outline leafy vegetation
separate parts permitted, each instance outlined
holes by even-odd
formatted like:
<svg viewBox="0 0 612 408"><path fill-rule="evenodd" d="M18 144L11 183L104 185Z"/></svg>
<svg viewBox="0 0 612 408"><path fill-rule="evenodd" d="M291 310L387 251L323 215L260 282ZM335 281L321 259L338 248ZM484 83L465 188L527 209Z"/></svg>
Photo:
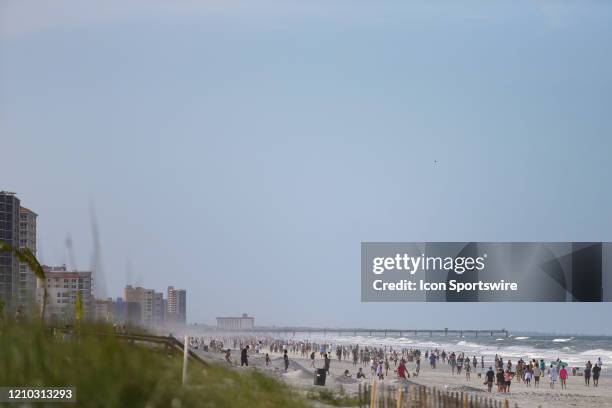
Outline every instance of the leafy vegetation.
<svg viewBox="0 0 612 408"><path fill-rule="evenodd" d="M358 398L349 396L345 393L343 388L340 388L340 392L335 392L329 389L325 388L318 389L314 389L309 391L306 397L313 400L317 400L327 405L341 407L348 407L359 406L359 402Z"/></svg>
<svg viewBox="0 0 612 408"><path fill-rule="evenodd" d="M251 371L242 372L212 364L204 366L195 362L189 362L188 386L182 386L182 356L161 346L154 346L143 343L132 343L112 337L79 336L43 328L38 324L9 324L0 328L0 384L8 386L37 386L41 387L68 386L76 388L77 406L92 407L121 407L190 407L194 406L227 407L280 407L297 408L309 406L308 402L286 385L263 374ZM80 329L84 331L113 331L108 327L95 327L83 324Z"/></svg>

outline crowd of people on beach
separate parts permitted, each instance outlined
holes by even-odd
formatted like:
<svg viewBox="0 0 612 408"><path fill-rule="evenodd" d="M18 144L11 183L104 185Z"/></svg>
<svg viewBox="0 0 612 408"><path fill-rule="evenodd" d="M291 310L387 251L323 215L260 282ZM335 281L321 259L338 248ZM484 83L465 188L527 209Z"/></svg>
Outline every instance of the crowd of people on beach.
<svg viewBox="0 0 612 408"><path fill-rule="evenodd" d="M557 381L560 383L561 389L567 389L567 380L571 372L572 376L583 376L585 386L589 387L591 384L591 376L593 379L593 386L597 387L599 383L599 379L603 363L600 357L594 364L589 361L586 362L583 372L581 373L579 367L573 367L568 372L568 364L558 359L547 366L543 359L537 360L532 358L529 362L525 362L522 358L518 360L514 372L511 359L505 365L502 359L496 355L495 358L495 369L490 367L485 376L485 383L490 393L494 382L496 383L498 391L506 393L510 391L512 379L516 378L518 383L523 382L527 387L531 387L533 382L533 387L539 387L541 378L547 376L550 389L555 388Z"/></svg>
<svg viewBox="0 0 612 408"><path fill-rule="evenodd" d="M509 359L505 360L496 354L491 365L485 370L485 355L471 357L464 352L435 349L423 351L417 348L395 348L387 346L378 347L340 344L334 346L328 343L319 343L307 340L234 337L211 339L207 341L203 337L189 339L192 348L225 353L225 359L228 364L233 364L231 354L233 350L240 350L240 366L248 366L249 353L265 353L264 361L267 368L272 363L271 354L281 354L285 372L289 369L290 356L306 359L310 368L323 368L329 375L333 355L337 361L350 361L356 369L355 378L359 380L374 378L381 380L387 378L395 378L402 380L419 376L422 358L428 363L430 369L440 369L444 366L448 367L452 376L464 375L467 382L471 382L475 375L486 387L488 392L492 392L495 384L497 392L509 393L513 381L537 388L547 379L549 388L555 388L559 382L561 389L566 389L568 376L582 376L586 387L598 387L603 364L600 357L593 363L588 360L583 368L571 367L560 359L547 363L542 359L519 359L515 364ZM343 374L346 378L352 376L347 368ZM316 366L321 360L323 363L322 367ZM369 374L363 371L369 369Z"/></svg>

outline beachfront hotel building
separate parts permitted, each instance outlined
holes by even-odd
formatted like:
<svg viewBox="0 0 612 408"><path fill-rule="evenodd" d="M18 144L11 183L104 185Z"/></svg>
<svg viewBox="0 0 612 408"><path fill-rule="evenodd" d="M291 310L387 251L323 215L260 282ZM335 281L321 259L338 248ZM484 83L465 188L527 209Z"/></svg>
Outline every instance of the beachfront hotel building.
<svg viewBox="0 0 612 408"><path fill-rule="evenodd" d="M19 216L19 248L28 248L36 257L37 249L37 214L28 208L20 207ZM37 279L34 273L27 264L23 262L19 264L19 280L17 296L17 305L24 306L33 304L36 298Z"/></svg>
<svg viewBox="0 0 612 408"><path fill-rule="evenodd" d="M0 191L0 241L16 248L19 246L19 223L20 201L14 193L4 191ZM0 301L3 302L6 309L10 310L14 309L17 303L19 282L19 262L12 252L4 252L0 251Z"/></svg>
<svg viewBox="0 0 612 408"><path fill-rule="evenodd" d="M167 313L168 321L172 323L186 324L186 289L176 289L172 286L167 287Z"/></svg>
<svg viewBox="0 0 612 408"><path fill-rule="evenodd" d="M60 322L64 323L74 321L76 317L76 310L77 292L80 292L83 312L83 320L91 319L93 315L92 276L91 271L68 271L65 265L52 267L43 266L46 275L45 280L38 280L37 285L37 301L42 305L44 294L44 288L46 287L47 293L46 318L51 321Z"/></svg>
<svg viewBox="0 0 612 408"><path fill-rule="evenodd" d="M163 293L157 292L153 289L149 289L127 285L124 290L124 298L126 302L139 304L140 314L139 324L150 327L162 325L165 321L165 315Z"/></svg>
<svg viewBox="0 0 612 408"><path fill-rule="evenodd" d="M254 328L254 317L250 317L244 312L241 317L217 317L217 328L223 330L248 330Z"/></svg>

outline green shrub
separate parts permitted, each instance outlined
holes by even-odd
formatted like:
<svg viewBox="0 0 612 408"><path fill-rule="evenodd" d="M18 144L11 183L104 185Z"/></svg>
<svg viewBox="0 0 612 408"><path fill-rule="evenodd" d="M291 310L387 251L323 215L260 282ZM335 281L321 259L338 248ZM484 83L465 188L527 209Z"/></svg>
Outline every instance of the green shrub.
<svg viewBox="0 0 612 408"><path fill-rule="evenodd" d="M307 398L314 400L317 400L323 403L328 405L342 407L346 407L359 406L359 401L357 398L349 396L345 393L343 388L340 388L339 391L336 391L326 388L311 389L307 394Z"/></svg>
<svg viewBox="0 0 612 408"><path fill-rule="evenodd" d="M167 350L162 346L154 346L143 343L136 344L110 337L64 335L60 333L52 334L51 330L41 328L39 324L14 324L0 328L0 385L51 387L68 386L76 388L78 406L93 407L186 407L199 406L222 407L304 407L309 405L286 385L260 373L249 371L241 372L213 364L205 366L190 360L188 386L182 387L182 356L178 353ZM110 331L111 328L84 326L83 331Z"/></svg>

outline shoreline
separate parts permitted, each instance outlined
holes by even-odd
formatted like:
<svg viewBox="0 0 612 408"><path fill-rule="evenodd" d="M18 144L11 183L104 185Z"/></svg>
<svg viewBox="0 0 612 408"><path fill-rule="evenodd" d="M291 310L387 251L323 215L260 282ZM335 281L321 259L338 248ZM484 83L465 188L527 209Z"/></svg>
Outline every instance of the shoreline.
<svg viewBox="0 0 612 408"><path fill-rule="evenodd" d="M412 376L416 369L416 362L406 362L410 379L398 379L394 371L394 363L390 361L388 375L382 380L374 379L369 366L358 362L355 367L350 359L338 360L334 354L330 364L330 372L324 387L314 385L314 372L309 358L302 357L299 353L289 353L289 369L285 373L282 354L270 352L268 347L263 347L260 353L249 352L249 368L239 366L240 351L230 347L233 361L232 367L238 370L254 369L281 380L297 390L308 391L326 388L337 393L345 393L351 396L358 396L359 385L371 384L375 380L379 386L384 385L396 387L408 384L421 385L449 392L462 392L475 397L489 398L502 402L507 399L511 406L553 408L583 406L612 407L612 378L608 376L600 376L599 387L586 387L582 376L569 376L567 382L568 388L563 391L558 383L554 389L549 388L548 378L543 377L539 387L527 387L524 382L513 380L509 393L499 393L494 385L492 393L488 393L484 384L484 373L493 362L486 360L484 371L478 359L478 368L471 373L471 381L467 381L465 375L452 375L450 366L441 362L433 370L423 357L418 377ZM195 350L204 357L222 364L227 364L224 360L224 352ZM364 381L356 379L355 375L360 366L367 377ZM316 351L315 368L322 368L324 362ZM271 362L270 366L265 366L265 353L270 354ZM344 370L349 370L350 377L344 377ZM479 372L483 378L478 378Z"/></svg>

